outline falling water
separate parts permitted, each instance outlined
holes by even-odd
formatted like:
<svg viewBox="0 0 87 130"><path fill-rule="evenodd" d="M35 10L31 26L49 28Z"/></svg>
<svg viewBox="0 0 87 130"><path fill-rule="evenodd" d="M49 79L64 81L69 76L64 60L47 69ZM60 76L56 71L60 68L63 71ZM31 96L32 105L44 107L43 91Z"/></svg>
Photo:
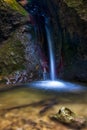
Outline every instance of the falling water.
<svg viewBox="0 0 87 130"><path fill-rule="evenodd" d="M44 70L43 77L44 80L40 81L35 81L30 83L26 83L25 86L34 87L40 89L52 90L52 93L54 89L54 91L63 92L74 92L79 91L77 92L83 91L87 91L87 88L83 86L80 86L80 85L67 82L60 80L56 80L56 76L55 67L56 69L55 63L54 46L53 39L51 31L51 25L49 17L47 17L47 12L45 12L46 10L43 5L44 5L43 2L46 3L46 1L45 0L42 2L41 0L41 3L37 3L40 2L36 0L32 2L31 5L33 6L28 6L30 5L26 6L26 8L25 9L34 17L35 21L35 32L37 33L38 28L40 25L42 23L38 20L42 17L39 16L43 16L45 21L45 26L44 26L45 28L47 39L49 53L50 69L50 80L47 80L47 75L46 70ZM60 37L60 35L57 36L61 38L58 39L61 39L60 42L62 39L62 37ZM36 26L38 24L39 26ZM6 87L7 89L7 86Z"/></svg>
<svg viewBox="0 0 87 130"><path fill-rule="evenodd" d="M51 33L50 20L49 18L45 18L45 26L47 39L48 45L49 56L50 64L50 76L51 80L55 80L56 79L55 66L55 61L54 50L53 41Z"/></svg>

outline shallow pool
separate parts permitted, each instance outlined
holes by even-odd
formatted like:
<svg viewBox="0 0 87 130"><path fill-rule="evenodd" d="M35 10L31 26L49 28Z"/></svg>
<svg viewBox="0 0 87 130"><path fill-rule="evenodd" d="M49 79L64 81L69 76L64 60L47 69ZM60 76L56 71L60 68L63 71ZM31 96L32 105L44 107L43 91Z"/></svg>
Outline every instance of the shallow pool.
<svg viewBox="0 0 87 130"><path fill-rule="evenodd" d="M17 88L2 92L0 92L0 130L55 130L72 130L67 126L63 125L62 123L56 122L53 121L49 119L49 116L58 112L58 110L62 107L66 107L70 109L75 113L80 116L82 116L87 119L87 91L81 92L63 92L49 91L45 89L40 89L33 87L33 88L26 85L22 86L18 86ZM87 130L87 128L82 129L85 130ZM72 129L75 130L77 129Z"/></svg>

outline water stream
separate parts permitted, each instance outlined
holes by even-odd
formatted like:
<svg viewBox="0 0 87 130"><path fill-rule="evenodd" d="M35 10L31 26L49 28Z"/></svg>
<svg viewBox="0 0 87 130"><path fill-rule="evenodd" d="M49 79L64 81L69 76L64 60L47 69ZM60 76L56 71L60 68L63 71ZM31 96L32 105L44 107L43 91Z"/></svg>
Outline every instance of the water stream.
<svg viewBox="0 0 87 130"><path fill-rule="evenodd" d="M46 36L47 40L49 55L49 63L50 73L49 71L50 78L47 78L47 74L45 70L45 72L43 72L43 80L39 81L35 81L30 83L26 83L26 86L30 87L31 86L34 88L46 90L48 90L60 92L79 92L87 90L87 88L78 84L70 83L71 82L66 82L62 80L57 79L56 76L55 67L56 69L55 61L56 59L55 58L54 45L52 33L51 31L52 31L51 29L50 18L46 16L44 16L44 18L45 24L44 22ZM39 22L38 25L40 24Z"/></svg>
<svg viewBox="0 0 87 130"><path fill-rule="evenodd" d="M51 26L50 19L48 11L47 4L46 6L43 0L43 2L34 0L34 1L31 2L31 6L29 5L28 4L27 9L25 8L33 17L35 21L35 23L34 27L38 28L37 29L37 31L35 31L37 37L37 35L39 31L39 35L38 37L42 36L41 35L40 32L42 32L42 33L44 32L40 30L44 28L45 28L46 38L47 42L42 44L48 44L49 58L49 67L50 73L49 71L50 78L49 78L50 80L47 79L47 74L45 70L43 73L43 80L41 81L37 81L25 84L29 87L30 86L41 89L44 89L53 90L66 92L75 91L73 92L78 91L87 90L86 88L77 84L73 84L68 82L66 82L62 80L56 79L56 74L55 70L56 67L55 60L56 62L54 48L54 44L52 32L52 28ZM44 35L43 33L43 38L44 36ZM41 38L36 38L39 39Z"/></svg>
<svg viewBox="0 0 87 130"><path fill-rule="evenodd" d="M55 80L56 78L55 66L55 62L54 49L53 40L51 32L50 19L49 18L45 18L45 26L47 39L49 54L50 68L50 78L51 80Z"/></svg>

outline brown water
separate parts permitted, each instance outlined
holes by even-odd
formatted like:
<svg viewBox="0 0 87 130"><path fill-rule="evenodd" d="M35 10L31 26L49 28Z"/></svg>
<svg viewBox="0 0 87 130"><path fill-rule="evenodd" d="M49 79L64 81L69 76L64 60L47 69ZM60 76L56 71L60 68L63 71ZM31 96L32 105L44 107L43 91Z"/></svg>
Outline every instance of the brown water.
<svg viewBox="0 0 87 130"><path fill-rule="evenodd" d="M4 92L0 92L0 130L55 130L77 130L67 127L64 125L58 122L55 122L49 119L49 115L57 113L60 108L64 106L70 109L75 113L80 116L82 116L87 119L87 92L71 93L67 93L61 92L63 93L47 91L43 90L39 90L26 87L21 87L14 89ZM87 128L85 128L81 130L87 130Z"/></svg>

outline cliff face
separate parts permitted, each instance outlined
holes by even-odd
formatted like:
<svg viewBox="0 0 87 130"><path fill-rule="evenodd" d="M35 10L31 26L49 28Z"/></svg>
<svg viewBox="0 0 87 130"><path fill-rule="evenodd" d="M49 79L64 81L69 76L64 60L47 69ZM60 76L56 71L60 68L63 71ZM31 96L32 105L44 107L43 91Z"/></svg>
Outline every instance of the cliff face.
<svg viewBox="0 0 87 130"><path fill-rule="evenodd" d="M13 7L11 3L11 5L6 2L3 1L3 0L1 1L0 2L0 42L1 42L8 38L15 29L19 26L25 23L27 19L27 12L26 15L25 14L25 12L19 5L18 7L20 7L21 8L17 8L17 7L17 5L15 5L14 1L13 3ZM20 9L20 12L17 11L17 9ZM16 7L16 9L12 8L15 7ZM24 18L24 14L26 16Z"/></svg>
<svg viewBox="0 0 87 130"><path fill-rule="evenodd" d="M80 17L82 19L86 21L87 21L87 1L85 0L74 0L72 1L68 0L64 0L64 1L67 5L69 7L74 9L74 11L75 9L77 13Z"/></svg>
<svg viewBox="0 0 87 130"><path fill-rule="evenodd" d="M18 26L20 26L26 22L26 18L23 17L23 16L16 12L9 9L5 9L7 8L3 9L1 7L0 12L0 42L1 42L7 39L16 28L18 28Z"/></svg>
<svg viewBox="0 0 87 130"><path fill-rule="evenodd" d="M35 42L35 39L34 28L29 22L30 19L28 13L14 0L11 3L11 0L7 0L3 1L3 0L0 3L0 56L0 81L2 81L3 77L4 76L7 83L12 79L14 83L23 81L25 82L34 79L39 79L38 75L42 76L42 72L41 65L40 60L41 62L40 55L41 51L39 47ZM87 10L86 5L87 7L87 3L86 1L78 0L71 1L67 0L48 0L46 1L44 0L45 5L46 4L49 11L50 16L53 29L53 36L55 45L56 59L57 73L59 78L60 77L69 80L76 80L83 81L87 82L87 14Z"/></svg>
<svg viewBox="0 0 87 130"><path fill-rule="evenodd" d="M29 25L29 14L24 15L24 11L22 10L17 11L17 9L11 8L13 7L3 1L1 1L0 4L0 83L12 84L21 82L25 82L33 80L39 77L40 76L35 76L39 73L40 67L40 65L38 56L38 52L33 51L37 48L36 47L34 37L34 33L33 26L31 25Z"/></svg>
<svg viewBox="0 0 87 130"><path fill-rule="evenodd" d="M62 76L60 73L59 75L66 79L72 79L84 81L87 81L87 73L86 75L87 69L87 20L86 13L87 15L87 10L86 8L87 4L85 1L73 0L75 1L62 0L58 0L50 1L48 0L47 2L49 9L51 13L51 17L53 25L55 42L56 46L56 54L57 64L59 64L61 57L62 54L63 64Z"/></svg>

